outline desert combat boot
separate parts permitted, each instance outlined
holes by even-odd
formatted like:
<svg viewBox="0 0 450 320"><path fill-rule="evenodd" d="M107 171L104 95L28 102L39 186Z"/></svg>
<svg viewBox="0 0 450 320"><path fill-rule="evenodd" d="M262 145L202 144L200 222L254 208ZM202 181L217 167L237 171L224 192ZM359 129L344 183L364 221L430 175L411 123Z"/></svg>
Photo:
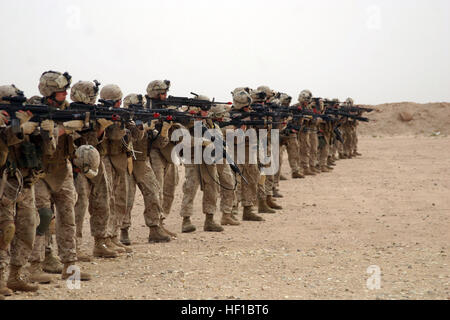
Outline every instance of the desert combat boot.
<svg viewBox="0 0 450 320"><path fill-rule="evenodd" d="M233 214L231 212L229 213L223 213L221 221L221 225L223 226L227 225L232 226L236 226L240 225L240 222L234 218Z"/></svg>
<svg viewBox="0 0 450 320"><path fill-rule="evenodd" d="M196 228L192 223L190 219L190 217L183 217L182 228L182 233L190 233L196 231Z"/></svg>
<svg viewBox="0 0 450 320"><path fill-rule="evenodd" d="M43 271L47 273L56 274L61 274L63 267L63 266L58 257L55 256L52 251L50 251L45 253L45 258L42 264Z"/></svg>
<svg viewBox="0 0 450 320"><path fill-rule="evenodd" d="M29 279L32 282L42 284L48 284L52 282L53 278L43 272L41 263L39 262L31 262L30 265L29 269L28 269L30 274Z"/></svg>
<svg viewBox="0 0 450 320"><path fill-rule="evenodd" d="M7 287L13 291L34 292L35 292L40 288L38 287L40 286L29 283L22 279L20 273L21 267L10 265L10 272L7 284Z"/></svg>
<svg viewBox="0 0 450 320"><path fill-rule="evenodd" d="M13 291L7 287L6 282L4 269L0 269L0 296L11 296L13 293Z"/></svg>
<svg viewBox="0 0 450 320"><path fill-rule="evenodd" d="M313 171L312 171L310 167L306 167L304 170L304 175L307 176L314 176L317 174Z"/></svg>
<svg viewBox="0 0 450 320"><path fill-rule="evenodd" d="M149 243L154 243L169 242L171 241L171 237L159 226L151 226L148 240Z"/></svg>
<svg viewBox="0 0 450 320"><path fill-rule="evenodd" d="M270 208L270 207L267 203L266 199L262 199L258 197L258 213L267 213L272 214L276 213L276 211Z"/></svg>
<svg viewBox="0 0 450 320"><path fill-rule="evenodd" d="M76 241L77 260L83 262L90 262L92 261L92 257L82 251L81 248L82 238L77 236Z"/></svg>
<svg viewBox="0 0 450 320"><path fill-rule="evenodd" d="M267 196L267 200L266 202L269 207L276 210L282 210L283 208L275 202L275 201L272 196L268 195L270 196Z"/></svg>
<svg viewBox="0 0 450 320"><path fill-rule="evenodd" d="M224 228L215 222L213 218L214 218L214 215L212 214L206 214L204 225L204 231L209 232L220 232L224 231Z"/></svg>
<svg viewBox="0 0 450 320"><path fill-rule="evenodd" d="M131 253L134 251L131 248L126 246L122 244L117 236L111 238L111 243L115 245L116 247L121 248L127 253Z"/></svg>
<svg viewBox="0 0 450 320"><path fill-rule="evenodd" d="M283 196L279 191L279 189L274 189L273 192L273 197L276 198L283 198Z"/></svg>
<svg viewBox="0 0 450 320"><path fill-rule="evenodd" d="M297 170L292 173L292 178L295 179L302 179L306 177L299 171L301 170Z"/></svg>
<svg viewBox="0 0 450 320"><path fill-rule="evenodd" d="M244 206L243 213L243 220L246 221L265 221L265 219L260 216L256 215L253 211L253 207L251 206Z"/></svg>
<svg viewBox="0 0 450 320"><path fill-rule="evenodd" d="M103 258L115 258L118 256L116 251L111 249L107 247L106 243L106 239L102 238L95 238L94 243L93 255L94 257Z"/></svg>

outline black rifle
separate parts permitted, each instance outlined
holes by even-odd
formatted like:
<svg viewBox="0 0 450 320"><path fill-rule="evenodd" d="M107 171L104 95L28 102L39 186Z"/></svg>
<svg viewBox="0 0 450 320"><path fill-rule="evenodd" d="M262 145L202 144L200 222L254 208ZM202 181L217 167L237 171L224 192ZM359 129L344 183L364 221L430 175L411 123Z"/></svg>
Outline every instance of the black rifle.
<svg viewBox="0 0 450 320"><path fill-rule="evenodd" d="M0 110L4 110L10 115L11 119L17 119L15 113L19 111L31 112L33 116L29 121L36 122L41 122L44 120L52 120L60 122L64 122L74 120L84 120L88 115L84 112L75 112L71 110L62 110L52 107L45 105L26 105L4 104L0 104Z"/></svg>
<svg viewBox="0 0 450 320"><path fill-rule="evenodd" d="M353 106L354 107L344 106L340 106L339 109L343 111L348 113L353 112L362 113L366 112L369 113L373 111L374 111L374 109L361 107Z"/></svg>
<svg viewBox="0 0 450 320"><path fill-rule="evenodd" d="M341 109L328 109L324 112L327 114L329 114L337 116L346 117L351 119L365 122L369 122L369 119L367 118L356 115L341 111Z"/></svg>
<svg viewBox="0 0 450 320"><path fill-rule="evenodd" d="M230 105L230 102L220 102L210 101L197 99L193 98L183 97L170 96L165 100L153 100L151 104L157 107L155 108L159 108L163 106L175 106L179 107L183 106L192 107L197 107L205 111L211 110L211 107L217 104L225 104ZM192 92L191 94L198 96Z"/></svg>

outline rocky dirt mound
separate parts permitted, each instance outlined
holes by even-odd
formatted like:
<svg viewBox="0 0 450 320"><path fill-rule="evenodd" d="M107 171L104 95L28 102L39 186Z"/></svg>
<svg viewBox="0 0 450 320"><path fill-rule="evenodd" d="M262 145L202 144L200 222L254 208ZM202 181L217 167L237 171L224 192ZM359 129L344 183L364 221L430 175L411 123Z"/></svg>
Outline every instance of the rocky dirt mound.
<svg viewBox="0 0 450 320"><path fill-rule="evenodd" d="M390 103L366 107L372 107L377 110L364 116L369 116L371 123L361 123L359 127L359 133L363 135L374 135L378 136L389 135L446 135L450 134L450 103L436 103L420 104L408 102Z"/></svg>

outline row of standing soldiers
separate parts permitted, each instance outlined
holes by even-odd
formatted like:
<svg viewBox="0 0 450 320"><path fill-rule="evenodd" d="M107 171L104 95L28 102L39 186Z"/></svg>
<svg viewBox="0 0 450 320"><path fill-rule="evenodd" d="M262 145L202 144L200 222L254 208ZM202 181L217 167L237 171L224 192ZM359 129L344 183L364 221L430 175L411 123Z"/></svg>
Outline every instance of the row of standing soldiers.
<svg viewBox="0 0 450 320"><path fill-rule="evenodd" d="M77 261L92 261L92 256L81 251L85 214L89 211L91 235L94 239L93 257L114 259L123 254L132 252L129 232L136 190L141 190L144 202L144 218L149 231L149 242L167 242L177 238L176 233L168 230L164 222L170 213L179 181L179 165L173 162L172 151L176 143L171 140L172 132L181 128L194 132L194 121L153 120L139 125L135 121L119 122L109 118L97 118L87 126L85 119L64 121L51 117L37 120L30 108L7 114L8 104L24 94L13 85L0 86L0 164L1 168L0 197L0 298L11 295L13 291L37 291L39 284L49 283L54 280L48 273L59 273L63 279L68 279L73 273ZM281 168L274 175L261 175L261 164L248 162L252 148L245 140L246 162L237 165L242 177L234 174L230 164L184 164L185 176L180 214L182 218L181 229L183 233L195 232L196 228L191 219L194 212L194 199L199 189L203 192L202 207L205 218L203 229L208 232L221 232L226 225L239 226L238 207L243 206L243 221L263 221L262 213L272 213L283 208L273 199L282 197L279 191ZM339 124L343 139L336 139L336 126L315 117L297 119L294 127L288 125L289 121L279 125L281 150L287 150L292 177L296 179L332 170L336 157L349 158L357 155L356 121L343 118ZM146 95L130 94L124 98L121 89L116 85L106 85L101 90L97 81L79 81L70 90L71 104L66 100L72 77L67 73L49 71L43 73L39 81L39 90L42 96L29 99L27 105L46 106L59 110L74 110L81 105L86 108L95 108L98 96L115 108L127 108L138 105L147 110L155 109L166 99L171 82L156 80L149 83ZM263 85L257 89L237 88L232 92L233 102L232 107L218 104L208 109L192 107L188 110L190 115L197 114L208 129L219 129L217 122L232 118L233 114L252 111L252 104L276 103L285 106L291 105L291 98L286 94L274 92ZM300 93L298 107L321 113L321 103L314 105L311 93L306 90ZM219 224L214 219L219 198L222 216ZM79 271L78 276L83 282L91 279L90 274ZM220 128L225 136L225 129L236 129L236 124ZM247 130L250 126L242 123L238 129ZM206 148L212 142L202 141L202 147ZM210 100L205 96L197 96L197 100ZM284 152L280 152L281 165ZM57 247L53 247L55 234ZM350 98L346 103L353 104Z"/></svg>

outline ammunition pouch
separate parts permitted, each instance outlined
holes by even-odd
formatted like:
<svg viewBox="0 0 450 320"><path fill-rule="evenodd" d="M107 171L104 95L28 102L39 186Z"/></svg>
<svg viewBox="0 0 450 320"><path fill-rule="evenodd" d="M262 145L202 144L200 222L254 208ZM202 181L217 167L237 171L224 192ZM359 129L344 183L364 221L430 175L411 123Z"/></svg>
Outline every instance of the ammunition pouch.
<svg viewBox="0 0 450 320"><path fill-rule="evenodd" d="M20 168L35 169L39 170L42 169L42 153L40 148L33 143L29 142L23 142L20 147L21 157L17 159L18 165Z"/></svg>

